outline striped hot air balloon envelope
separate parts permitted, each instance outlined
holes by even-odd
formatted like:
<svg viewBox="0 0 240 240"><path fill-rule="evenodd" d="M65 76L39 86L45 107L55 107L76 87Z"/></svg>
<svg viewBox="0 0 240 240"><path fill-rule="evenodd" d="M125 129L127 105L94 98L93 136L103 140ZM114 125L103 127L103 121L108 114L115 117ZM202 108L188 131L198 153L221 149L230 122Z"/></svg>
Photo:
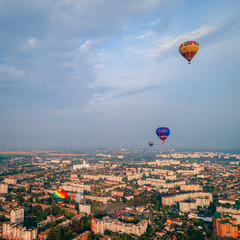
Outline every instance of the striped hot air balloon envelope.
<svg viewBox="0 0 240 240"><path fill-rule="evenodd" d="M198 51L199 50L199 46L198 42L194 41L187 41L183 43L182 43L179 48L179 51L182 56L186 59L187 59L190 65L191 61Z"/></svg>
<svg viewBox="0 0 240 240"><path fill-rule="evenodd" d="M60 205L64 203L68 195L66 191L62 189L59 189L53 192L53 194L54 200Z"/></svg>

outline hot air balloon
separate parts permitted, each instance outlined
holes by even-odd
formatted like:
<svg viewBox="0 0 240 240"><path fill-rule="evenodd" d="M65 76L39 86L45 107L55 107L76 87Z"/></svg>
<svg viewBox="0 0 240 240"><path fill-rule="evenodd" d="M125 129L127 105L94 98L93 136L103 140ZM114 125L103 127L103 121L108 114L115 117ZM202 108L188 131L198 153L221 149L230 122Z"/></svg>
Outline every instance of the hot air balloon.
<svg viewBox="0 0 240 240"><path fill-rule="evenodd" d="M156 128L156 132L157 136L163 141L164 144L164 142L168 136L169 136L170 132L169 128L165 127L161 127L157 129Z"/></svg>
<svg viewBox="0 0 240 240"><path fill-rule="evenodd" d="M182 43L179 48L179 51L182 56L189 61L189 65L190 64L193 57L195 56L199 49L199 44L195 41L187 41L183 43Z"/></svg>
<svg viewBox="0 0 240 240"><path fill-rule="evenodd" d="M53 196L55 201L60 205L64 203L66 199L68 194L67 193L66 191L60 188L60 189L57 190L53 192Z"/></svg>
<svg viewBox="0 0 240 240"><path fill-rule="evenodd" d="M151 147L155 144L151 141L149 143L150 148Z"/></svg>

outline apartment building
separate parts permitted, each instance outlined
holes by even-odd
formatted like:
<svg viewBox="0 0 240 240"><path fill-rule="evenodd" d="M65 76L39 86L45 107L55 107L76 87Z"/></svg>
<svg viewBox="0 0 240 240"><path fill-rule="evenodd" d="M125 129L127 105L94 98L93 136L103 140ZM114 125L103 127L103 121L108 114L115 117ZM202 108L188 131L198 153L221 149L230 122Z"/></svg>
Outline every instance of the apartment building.
<svg viewBox="0 0 240 240"><path fill-rule="evenodd" d="M183 191L202 191L203 190L202 186L201 186L197 184L190 184L188 185L180 185L180 190Z"/></svg>
<svg viewBox="0 0 240 240"><path fill-rule="evenodd" d="M168 206L176 204L178 202L185 201L183 200L190 199L196 199L197 203L201 205L203 204L208 205L212 202L212 193L198 192L192 192L190 193L181 194L162 197L162 204L164 205L168 205Z"/></svg>
<svg viewBox="0 0 240 240"><path fill-rule="evenodd" d="M10 240L14 239L21 240L36 240L37 238L37 229L26 229L26 227L23 227L16 224L8 223L4 222L2 225L3 229L2 230L2 236L4 239L8 239Z"/></svg>
<svg viewBox="0 0 240 240"><path fill-rule="evenodd" d="M78 182L66 182L60 187L63 189L70 192L84 192L84 190L89 191L91 191L91 185L85 185Z"/></svg>
<svg viewBox="0 0 240 240"><path fill-rule="evenodd" d="M17 179L15 178L4 178L4 183L10 184L14 185L17 184Z"/></svg>
<svg viewBox="0 0 240 240"><path fill-rule="evenodd" d="M0 194L7 194L8 192L8 184L6 183L0 183Z"/></svg>
<svg viewBox="0 0 240 240"><path fill-rule="evenodd" d="M126 223L121 222L115 219L114 220L109 218L110 217L106 217L101 220L93 217L91 221L91 229L96 235L96 233L100 233L103 234L105 230L109 230L115 232L120 232L124 233L133 234L140 236L145 233L147 229L148 223L146 220L141 220L138 224Z"/></svg>
<svg viewBox="0 0 240 240"><path fill-rule="evenodd" d="M24 221L24 209L22 208L18 209L13 209L10 213L10 222L16 224L22 224Z"/></svg>
<svg viewBox="0 0 240 240"><path fill-rule="evenodd" d="M97 175L93 175L85 174L80 176L84 177L82 178L88 179L99 180L100 178L102 179L106 179L111 181L122 182L123 182L123 178L122 176L108 175L103 175L101 174Z"/></svg>
<svg viewBox="0 0 240 240"><path fill-rule="evenodd" d="M100 202L104 203L102 204L107 204L107 202L111 200L111 197L107 197L95 196L86 195L85 197L86 199L90 199L91 201L95 201L93 200Z"/></svg>
<svg viewBox="0 0 240 240"><path fill-rule="evenodd" d="M220 206L217 207L216 210L218 212L231 215L234 218L236 218L237 224L240 225L240 209L235 206L237 205L234 205L230 208L228 208Z"/></svg>
<svg viewBox="0 0 240 240"><path fill-rule="evenodd" d="M227 215L216 212L213 217L213 230L215 231L217 236L223 238L228 237L233 239L237 239L238 235L238 229L236 221L237 220L229 215Z"/></svg>
<svg viewBox="0 0 240 240"><path fill-rule="evenodd" d="M79 209L80 213L84 213L89 214L91 213L91 205L87 204L79 204Z"/></svg>

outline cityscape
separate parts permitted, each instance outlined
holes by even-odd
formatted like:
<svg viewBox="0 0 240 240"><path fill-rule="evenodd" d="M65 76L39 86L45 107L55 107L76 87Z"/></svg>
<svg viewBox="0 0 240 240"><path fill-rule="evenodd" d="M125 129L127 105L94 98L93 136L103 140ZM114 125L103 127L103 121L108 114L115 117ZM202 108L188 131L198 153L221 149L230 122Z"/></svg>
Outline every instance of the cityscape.
<svg viewBox="0 0 240 240"><path fill-rule="evenodd" d="M229 0L194 1L188 0L5 0L0 0L0 240L240 240L240 46L240 0Z"/></svg>
<svg viewBox="0 0 240 240"><path fill-rule="evenodd" d="M49 239L114 239L236 239L240 238L240 165L240 154L216 152L163 150L157 150L151 148L143 149L81 149L79 153L48 151L30 152L1 150L0 155L0 239L19 239L26 240ZM67 199L61 205L54 199L53 194L58 188L67 191Z"/></svg>

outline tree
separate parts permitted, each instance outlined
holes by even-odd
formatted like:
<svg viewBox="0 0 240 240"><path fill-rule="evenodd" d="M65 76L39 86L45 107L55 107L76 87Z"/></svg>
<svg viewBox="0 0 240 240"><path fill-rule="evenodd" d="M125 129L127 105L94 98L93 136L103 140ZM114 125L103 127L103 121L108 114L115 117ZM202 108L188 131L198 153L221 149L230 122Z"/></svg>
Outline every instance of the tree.
<svg viewBox="0 0 240 240"><path fill-rule="evenodd" d="M193 240L191 239L198 240L204 240L205 238L202 232L203 231L198 230L194 230L191 226L187 231L184 232L183 236L183 240Z"/></svg>
<svg viewBox="0 0 240 240"><path fill-rule="evenodd" d="M155 232L154 228L149 224L148 225L146 233L139 238L141 240L145 240L150 239L154 236Z"/></svg>
<svg viewBox="0 0 240 240"><path fill-rule="evenodd" d="M32 210L32 211L35 216L40 216L38 215L42 214L43 210L41 206L39 205L35 206L34 206Z"/></svg>

